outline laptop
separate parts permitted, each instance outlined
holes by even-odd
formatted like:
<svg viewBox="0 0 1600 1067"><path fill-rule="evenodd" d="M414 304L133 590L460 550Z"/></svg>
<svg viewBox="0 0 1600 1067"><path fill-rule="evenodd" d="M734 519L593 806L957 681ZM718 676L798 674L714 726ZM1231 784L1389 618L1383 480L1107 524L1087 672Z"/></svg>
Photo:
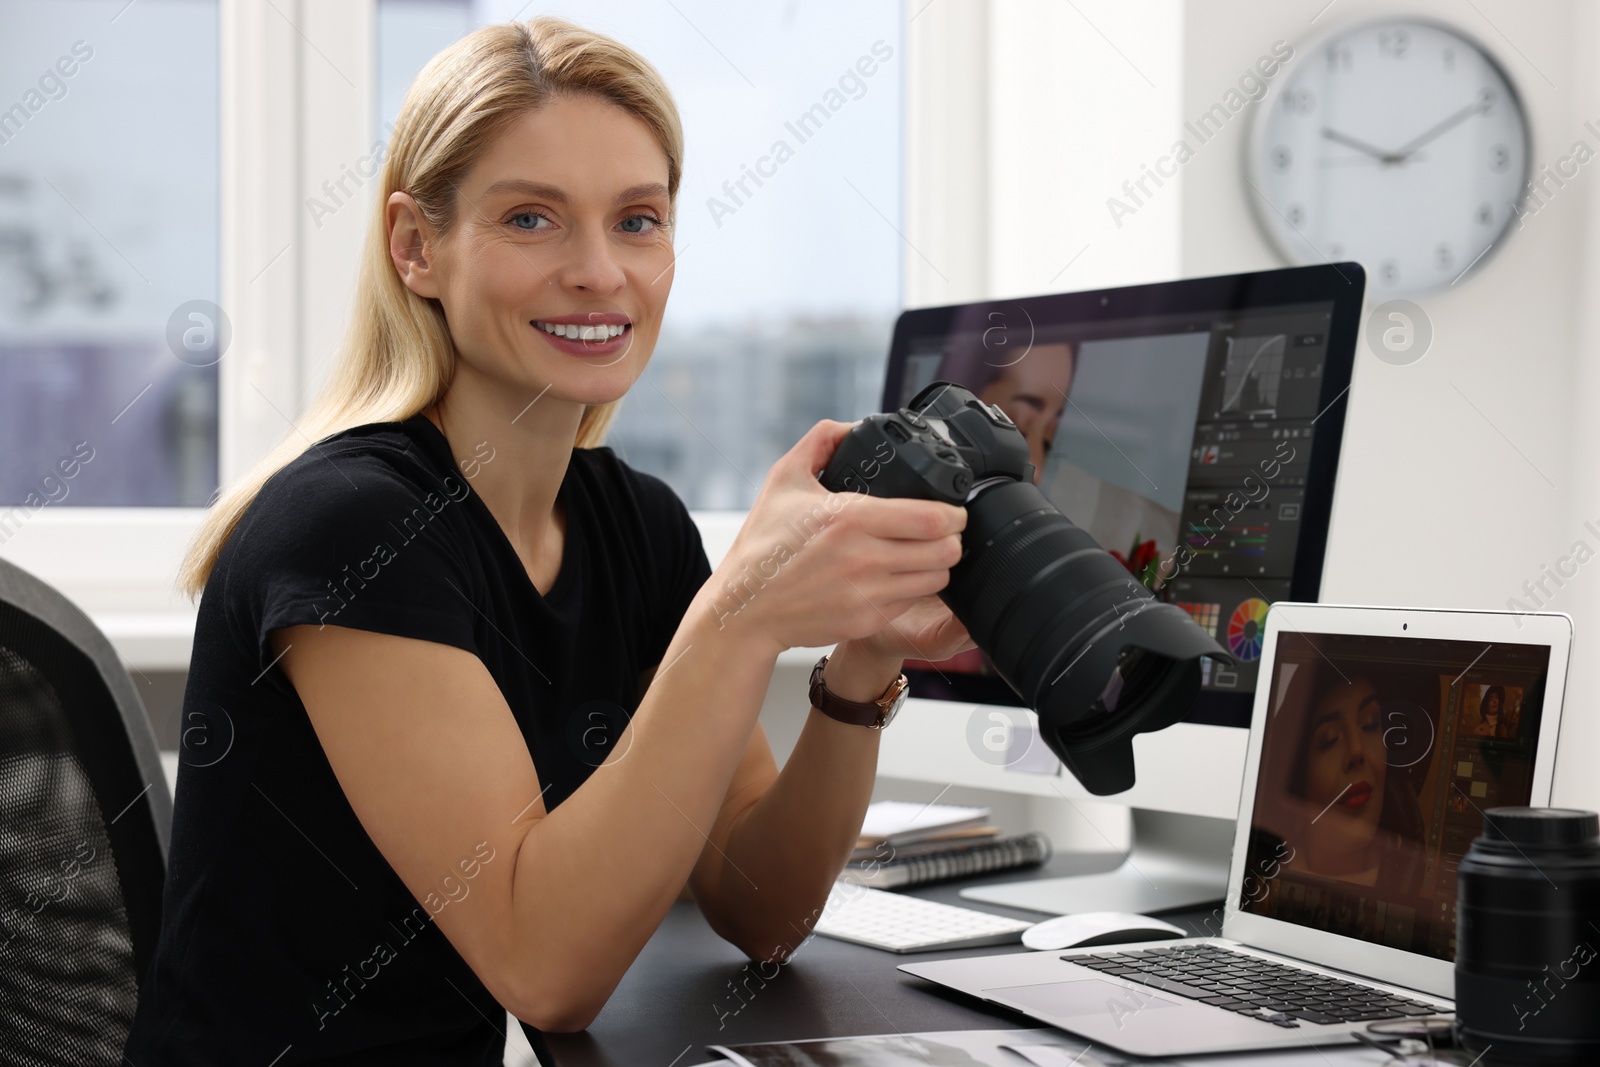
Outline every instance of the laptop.
<svg viewBox="0 0 1600 1067"><path fill-rule="evenodd" d="M1166 1056L1347 1043L1376 1020L1449 1015L1452 1008L1457 864L1480 829L1485 808L1548 804L1573 629L1567 615L1343 606L1284 602L1269 609L1226 900L1204 924L1220 936L1050 952L1019 953L900 965L901 971L1015 1011L1128 1054Z"/></svg>

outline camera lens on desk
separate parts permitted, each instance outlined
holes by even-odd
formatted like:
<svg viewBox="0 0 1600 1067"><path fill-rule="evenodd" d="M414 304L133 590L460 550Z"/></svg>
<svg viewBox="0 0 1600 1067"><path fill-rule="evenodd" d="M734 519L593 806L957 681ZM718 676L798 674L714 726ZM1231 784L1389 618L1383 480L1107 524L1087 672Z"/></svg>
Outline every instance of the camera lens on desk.
<svg viewBox="0 0 1600 1067"><path fill-rule="evenodd" d="M1600 1062L1600 816L1586 811L1545 808L1493 808L1484 813L1484 833L1474 841L1459 865L1455 973L1458 1040L1487 1064L1590 1064Z"/></svg>

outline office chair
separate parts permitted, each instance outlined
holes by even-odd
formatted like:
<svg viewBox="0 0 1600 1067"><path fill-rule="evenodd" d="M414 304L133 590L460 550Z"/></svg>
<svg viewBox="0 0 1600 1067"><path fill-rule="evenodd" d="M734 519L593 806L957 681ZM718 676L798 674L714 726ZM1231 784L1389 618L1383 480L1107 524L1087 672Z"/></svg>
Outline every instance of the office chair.
<svg viewBox="0 0 1600 1067"><path fill-rule="evenodd" d="M171 820L171 799L144 707L108 639L63 595L15 566L0 559L0 1044L6 1064L117 1064L135 1009L140 980L152 956L158 934Z"/></svg>

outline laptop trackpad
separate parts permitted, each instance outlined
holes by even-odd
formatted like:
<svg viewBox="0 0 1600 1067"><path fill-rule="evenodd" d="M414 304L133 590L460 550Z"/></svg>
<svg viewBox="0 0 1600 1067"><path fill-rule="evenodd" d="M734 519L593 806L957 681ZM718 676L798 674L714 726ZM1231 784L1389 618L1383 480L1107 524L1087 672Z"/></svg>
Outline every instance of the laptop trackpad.
<svg viewBox="0 0 1600 1067"><path fill-rule="evenodd" d="M1089 979L983 989L982 994L1016 1006L1029 1013L1063 1017L1074 1017L1099 1013L1108 1014L1119 1019L1146 1009L1178 1006L1178 1002L1167 1000L1149 993L1099 980Z"/></svg>

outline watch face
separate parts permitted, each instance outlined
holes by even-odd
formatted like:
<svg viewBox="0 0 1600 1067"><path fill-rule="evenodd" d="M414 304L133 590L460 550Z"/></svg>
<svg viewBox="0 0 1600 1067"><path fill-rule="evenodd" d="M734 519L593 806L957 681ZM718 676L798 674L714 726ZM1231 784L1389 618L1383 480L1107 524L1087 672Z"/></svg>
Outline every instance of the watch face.
<svg viewBox="0 0 1600 1067"><path fill-rule="evenodd" d="M1371 291L1382 296L1447 288L1470 271L1507 232L1516 217L1526 183L1529 151L1525 116L1507 76L1482 48L1452 28L1422 20L1383 20L1346 29L1300 51L1273 90L1252 137L1250 167L1255 191L1247 191L1267 232L1289 260L1300 263L1356 260L1367 269Z"/></svg>
<svg viewBox="0 0 1600 1067"><path fill-rule="evenodd" d="M909 695L908 688L902 681L898 691L889 705L884 711L880 728L886 728L893 720L907 700Z"/></svg>

